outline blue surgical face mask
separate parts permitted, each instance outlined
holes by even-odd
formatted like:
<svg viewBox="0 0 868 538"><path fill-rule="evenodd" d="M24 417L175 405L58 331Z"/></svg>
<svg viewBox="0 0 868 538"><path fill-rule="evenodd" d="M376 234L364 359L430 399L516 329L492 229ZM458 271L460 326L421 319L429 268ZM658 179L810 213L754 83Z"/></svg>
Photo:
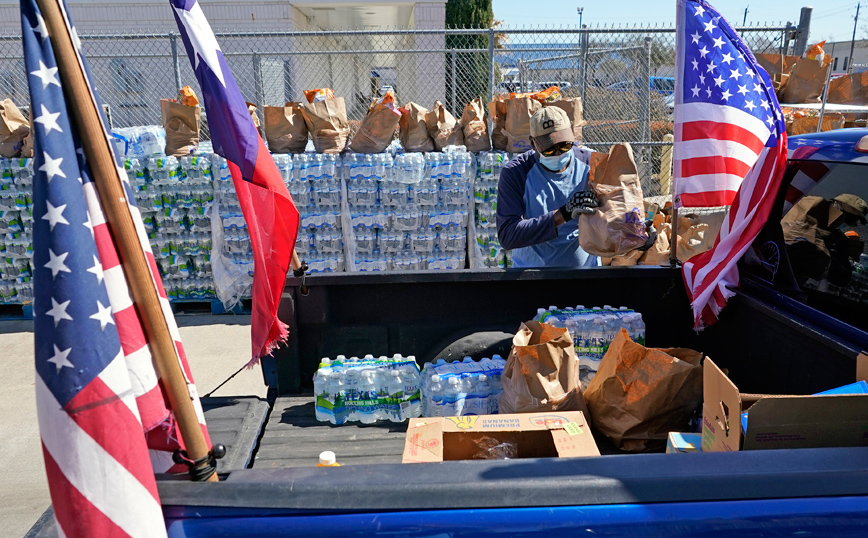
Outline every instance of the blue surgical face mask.
<svg viewBox="0 0 868 538"><path fill-rule="evenodd" d="M559 171L567 166L570 162L572 151L568 151L562 154L548 157L539 154L537 155L540 162L544 167L552 171Z"/></svg>

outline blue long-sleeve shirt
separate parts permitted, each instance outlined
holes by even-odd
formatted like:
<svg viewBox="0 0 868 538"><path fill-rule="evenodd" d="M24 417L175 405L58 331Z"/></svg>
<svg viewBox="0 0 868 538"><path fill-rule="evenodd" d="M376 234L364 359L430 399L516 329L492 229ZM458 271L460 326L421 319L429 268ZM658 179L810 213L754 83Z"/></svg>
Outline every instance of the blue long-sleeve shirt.
<svg viewBox="0 0 868 538"><path fill-rule="evenodd" d="M587 189L590 156L591 150L573 148L574 158L563 173L555 173L541 167L534 151L528 151L509 162L502 170L498 186L497 223L498 239L503 247L513 251L514 264L520 267L543 266L556 266L569 267L599 265L598 257L590 256L579 247L577 223L574 219L559 227L555 225L555 211L564 204L573 192Z"/></svg>

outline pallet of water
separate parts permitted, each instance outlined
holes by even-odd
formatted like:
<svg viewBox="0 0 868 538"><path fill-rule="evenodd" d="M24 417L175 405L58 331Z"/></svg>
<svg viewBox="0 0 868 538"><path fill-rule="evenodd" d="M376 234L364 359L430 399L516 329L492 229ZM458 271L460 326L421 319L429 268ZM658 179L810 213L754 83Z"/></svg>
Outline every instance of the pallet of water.
<svg viewBox="0 0 868 538"><path fill-rule="evenodd" d="M403 357L399 353L391 357L381 356L377 358L370 354L362 358L339 355L334 360L323 358L313 379L315 396L315 415L318 420L340 425L352 420L367 424L382 420L401 422L413 417L419 417L421 412L420 393L420 372L414 356Z"/></svg>
<svg viewBox="0 0 868 538"><path fill-rule="evenodd" d="M583 304L574 307L559 308L554 306L538 309L534 320L546 323L554 326L568 329L573 340L579 363L580 382L584 391L598 370L600 362L620 329L625 328L633 342L645 345L645 324L640 313L623 306L618 308L607 305L600 307L586 308Z"/></svg>
<svg viewBox="0 0 868 538"><path fill-rule="evenodd" d="M498 413L498 399L502 390L501 375L506 362L501 356L495 355L490 358L484 358L479 361L473 361L471 357L466 357L461 361L448 362L441 358L434 363L426 363L422 373L422 414L427 417L444 416L485 415Z"/></svg>

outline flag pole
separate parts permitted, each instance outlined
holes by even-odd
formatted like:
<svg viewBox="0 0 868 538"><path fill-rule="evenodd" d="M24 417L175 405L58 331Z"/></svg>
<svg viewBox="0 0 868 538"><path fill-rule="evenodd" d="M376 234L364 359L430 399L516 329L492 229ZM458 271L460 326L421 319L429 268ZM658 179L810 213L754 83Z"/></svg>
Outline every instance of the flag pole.
<svg viewBox="0 0 868 538"><path fill-rule="evenodd" d="M110 227L114 235L131 293L137 306L154 360L154 364L162 382L177 423L189 459L200 463L195 467L201 469L208 466L209 451L178 358L173 338L165 319L156 288L131 214L123 185L105 133L103 125L64 18L59 0L36 0L48 30L57 62L58 70L72 114L72 120L78 129L85 154ZM219 481L217 474L212 471L207 481Z"/></svg>

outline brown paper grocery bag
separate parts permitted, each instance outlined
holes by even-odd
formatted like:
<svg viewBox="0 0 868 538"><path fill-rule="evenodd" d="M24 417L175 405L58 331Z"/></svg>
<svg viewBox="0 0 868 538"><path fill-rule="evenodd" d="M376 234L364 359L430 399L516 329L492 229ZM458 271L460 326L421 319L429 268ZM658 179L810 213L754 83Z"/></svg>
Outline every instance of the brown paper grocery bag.
<svg viewBox="0 0 868 538"><path fill-rule="evenodd" d="M817 132L817 128L819 120L819 116L807 116L796 118L787 124L787 134L790 136ZM825 113L823 119L821 129L822 132L843 128L845 122L843 114L831 113Z"/></svg>
<svg viewBox="0 0 868 538"><path fill-rule="evenodd" d="M401 144L406 152L430 152L434 151L434 141L430 136L427 128L426 117L429 111L424 107L413 102L411 102L398 109L402 112L399 121L399 136Z"/></svg>
<svg viewBox="0 0 868 538"><path fill-rule="evenodd" d="M488 125L485 115L485 108L481 98L478 98L465 105L460 122L464 137L464 144L469 152L491 151L491 144L488 133Z"/></svg>
<svg viewBox="0 0 868 538"><path fill-rule="evenodd" d="M374 101L370 106L358 129L353 136L350 146L351 150L357 153L370 154L379 153L385 150L391 142L398 127L401 116L400 112L384 104Z"/></svg>
<svg viewBox="0 0 868 538"><path fill-rule="evenodd" d="M769 53L760 53L755 55L758 64L769 74L770 78L776 75L785 74L789 74L795 64L800 58L799 56L784 55Z"/></svg>
<svg viewBox="0 0 868 538"><path fill-rule="evenodd" d="M827 61L820 61L802 58L797 61L789 74L789 78L783 91L781 102L795 104L801 103L820 102L820 97L823 91L830 66L831 56L827 56Z"/></svg>
<svg viewBox="0 0 868 538"><path fill-rule="evenodd" d="M618 144L612 146L608 155L594 155L591 164L590 184L600 200L600 206L591 214L583 214L579 216L578 226L580 247L590 254L603 257L621 256L644 245L648 238L644 223L644 205L641 187L632 150L629 144Z"/></svg>
<svg viewBox="0 0 868 538"><path fill-rule="evenodd" d="M780 101L783 102L783 93L787 85L789 79L789 75L793 68L796 62L801 57L777 54L765 53L755 55L758 63L762 68L766 70L773 84L773 88Z"/></svg>
<svg viewBox="0 0 868 538"><path fill-rule="evenodd" d="M429 135L434 141L435 150L440 151L445 147L451 145L464 145L464 140L463 131L458 123L452 115L443 105L440 101L436 101L432 110L427 113L426 120Z"/></svg>
<svg viewBox="0 0 868 538"><path fill-rule="evenodd" d="M178 157L190 154L199 144L199 132L201 108L184 105L168 99L161 99L161 122L166 132L166 139L165 154Z"/></svg>
<svg viewBox="0 0 868 538"><path fill-rule="evenodd" d="M582 395L578 373L578 363L572 338L567 329L554 327L544 323L529 321L521 325L513 340L513 345L502 374L503 391L499 400L499 413L514 413L556 411L582 411L590 423L590 417Z"/></svg>
<svg viewBox="0 0 868 538"><path fill-rule="evenodd" d="M579 96L574 98L562 99L545 105L552 106L560 108L566 112L571 124L576 142L581 143L582 139L582 127L587 123L583 118L583 112L582 101Z"/></svg>
<svg viewBox="0 0 868 538"><path fill-rule="evenodd" d="M23 115L11 99L7 98L0 102L0 156L8 158L19 157L25 144L25 140L30 135L31 131L30 125ZM30 152L32 156L32 143Z"/></svg>
<svg viewBox="0 0 868 538"><path fill-rule="evenodd" d="M530 143L530 118L542 106L539 101L526 97L518 97L507 100L506 108L506 119L504 127L504 133L507 138L507 145L505 151L513 153L522 153L532 149Z"/></svg>
<svg viewBox="0 0 868 538"><path fill-rule="evenodd" d="M504 132L506 119L507 107L507 100L500 99L488 103L489 116L493 124L491 136L492 146L494 150L505 151L508 145L508 138Z"/></svg>
<svg viewBox="0 0 868 538"><path fill-rule="evenodd" d="M868 71L835 78L830 81L828 102L834 103L856 105L868 105Z"/></svg>
<svg viewBox="0 0 868 538"><path fill-rule="evenodd" d="M702 353L685 348L667 349L646 348L631 341L625 329L620 329L600 363L598 370L583 395L594 419L594 427L612 441L617 448L630 452L643 452L664 449L669 431L685 431L692 415L702 403Z"/></svg>
<svg viewBox="0 0 868 538"><path fill-rule="evenodd" d="M283 154L290 153L296 154L303 153L308 139L308 131L301 110L301 103L295 102L288 102L283 106L265 106L263 110L264 114L264 130L269 149L273 153Z"/></svg>
<svg viewBox="0 0 868 538"><path fill-rule="evenodd" d="M327 153L334 154L339 153L345 149L349 132L349 126L346 111L344 97L337 97L302 105L302 112L304 119L317 153Z"/></svg>

